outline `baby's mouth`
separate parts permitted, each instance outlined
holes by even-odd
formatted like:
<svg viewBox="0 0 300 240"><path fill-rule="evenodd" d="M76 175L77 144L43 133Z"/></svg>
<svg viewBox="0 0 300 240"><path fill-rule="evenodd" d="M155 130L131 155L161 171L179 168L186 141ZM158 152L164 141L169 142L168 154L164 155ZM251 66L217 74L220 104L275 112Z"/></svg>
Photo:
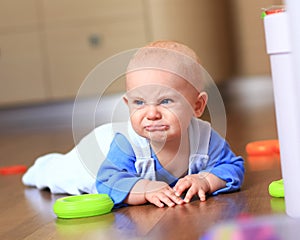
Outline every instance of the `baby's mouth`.
<svg viewBox="0 0 300 240"><path fill-rule="evenodd" d="M145 130L149 132L161 131L165 131L169 129L170 128L166 125L147 125L146 127L145 125Z"/></svg>

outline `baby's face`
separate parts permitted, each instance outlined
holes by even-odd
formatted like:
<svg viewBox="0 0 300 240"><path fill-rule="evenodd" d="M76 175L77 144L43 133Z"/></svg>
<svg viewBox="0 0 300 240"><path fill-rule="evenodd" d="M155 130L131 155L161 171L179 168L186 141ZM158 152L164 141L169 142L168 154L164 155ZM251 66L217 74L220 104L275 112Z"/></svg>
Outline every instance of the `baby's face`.
<svg viewBox="0 0 300 240"><path fill-rule="evenodd" d="M182 134L187 132L187 128L194 113L195 108L199 105L198 100L199 93L185 80L174 74L164 71L151 69L147 70L141 70L132 72L127 74L126 84L127 92L126 96L124 99L128 105L130 113L130 120L135 131L141 136L151 139L151 141L167 141L181 138Z"/></svg>

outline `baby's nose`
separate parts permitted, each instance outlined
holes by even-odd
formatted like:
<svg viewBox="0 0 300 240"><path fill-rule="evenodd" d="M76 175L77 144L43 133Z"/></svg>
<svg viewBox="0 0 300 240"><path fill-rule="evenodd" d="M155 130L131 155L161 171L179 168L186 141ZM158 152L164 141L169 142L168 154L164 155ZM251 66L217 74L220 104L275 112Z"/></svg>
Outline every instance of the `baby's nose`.
<svg viewBox="0 0 300 240"><path fill-rule="evenodd" d="M147 119L150 120L154 120L161 119L162 115L161 117L161 112L159 111L158 106L154 105L150 104L152 105L148 105L147 110Z"/></svg>

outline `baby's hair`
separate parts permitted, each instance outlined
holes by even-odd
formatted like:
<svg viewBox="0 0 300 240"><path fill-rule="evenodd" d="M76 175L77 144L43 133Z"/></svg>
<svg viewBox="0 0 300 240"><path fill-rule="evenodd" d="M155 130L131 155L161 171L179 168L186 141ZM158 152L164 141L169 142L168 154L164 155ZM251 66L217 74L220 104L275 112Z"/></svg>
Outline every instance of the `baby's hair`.
<svg viewBox="0 0 300 240"><path fill-rule="evenodd" d="M176 41L166 40L160 40L152 42L151 42L145 46L146 48L149 47L153 47L158 48L167 49L171 50L176 51L184 55L188 56L193 59L198 63L200 64L200 60L198 56L195 52L195 51L190 48L186 45L182 43Z"/></svg>

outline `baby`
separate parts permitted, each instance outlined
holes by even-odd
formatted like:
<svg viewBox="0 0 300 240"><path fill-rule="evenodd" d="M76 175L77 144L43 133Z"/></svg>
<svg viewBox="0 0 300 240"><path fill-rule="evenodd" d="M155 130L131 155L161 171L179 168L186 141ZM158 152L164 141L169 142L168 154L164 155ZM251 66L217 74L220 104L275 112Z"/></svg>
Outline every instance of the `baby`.
<svg viewBox="0 0 300 240"><path fill-rule="evenodd" d="M137 205L149 202L159 207L169 206L169 207L190 202L193 196L198 196L204 202L207 194L215 195L219 193L235 191L240 188L244 177L244 162L242 158L235 155L222 137L211 128L209 123L199 119L205 110L208 98L207 93L203 91L204 82L202 69L197 56L190 48L177 42L169 41L156 41L140 49L132 59L129 64L126 75L126 92L124 100L130 111L130 123L127 131L117 131L112 142L108 153L99 170L96 181L96 188L99 193L107 193L113 200L116 207L125 205Z"/></svg>

